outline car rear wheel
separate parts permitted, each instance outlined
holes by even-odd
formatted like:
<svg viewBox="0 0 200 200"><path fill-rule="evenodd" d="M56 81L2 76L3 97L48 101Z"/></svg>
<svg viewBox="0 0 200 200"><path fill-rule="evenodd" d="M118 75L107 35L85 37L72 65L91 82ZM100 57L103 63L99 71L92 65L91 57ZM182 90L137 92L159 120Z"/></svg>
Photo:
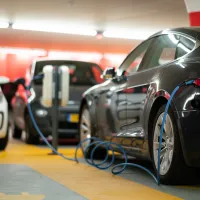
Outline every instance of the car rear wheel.
<svg viewBox="0 0 200 200"><path fill-rule="evenodd" d="M39 135L37 134L35 129L32 123L30 116L27 114L25 118L26 120L25 135L25 142L28 144L38 144L39 142Z"/></svg>
<svg viewBox="0 0 200 200"><path fill-rule="evenodd" d="M9 138L9 127L7 127L7 132L5 137L0 139L0 151L6 150L5 149L7 146Z"/></svg>
<svg viewBox="0 0 200 200"><path fill-rule="evenodd" d="M172 110L169 108L165 123L162 139L161 147L160 160L160 177L161 183L168 184L179 184L184 182L187 178L186 174L188 174L188 169L184 161L184 159L180 142L178 130L175 118ZM161 106L154 120L153 131L152 144L151 142L152 153L151 151L153 163L156 174L157 174L158 164L158 154L160 135L160 131L165 110L166 104L162 106Z"/></svg>
<svg viewBox="0 0 200 200"><path fill-rule="evenodd" d="M12 133L13 131L12 135L14 139L21 139L22 134L22 130L20 129L14 124L13 126L13 130Z"/></svg>
<svg viewBox="0 0 200 200"><path fill-rule="evenodd" d="M82 109L81 115L80 117L79 128L80 138L80 142L85 141L83 140L88 139L92 137L95 137L95 132L93 128L92 127L91 121L92 117L87 106L85 105ZM94 148L94 145L90 146L86 152L87 147L90 145L92 141L91 140L87 140L89 141L84 142L81 147L83 154L85 151L85 157L89 159L93 148ZM99 148L95 150L94 157L96 159L104 159L107 154L106 149L104 148L99 147Z"/></svg>

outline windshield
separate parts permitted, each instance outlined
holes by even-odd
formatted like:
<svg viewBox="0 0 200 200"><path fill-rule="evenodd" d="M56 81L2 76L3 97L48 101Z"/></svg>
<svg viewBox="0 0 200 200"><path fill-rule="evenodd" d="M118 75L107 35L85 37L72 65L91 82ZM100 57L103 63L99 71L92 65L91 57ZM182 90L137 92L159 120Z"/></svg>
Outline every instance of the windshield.
<svg viewBox="0 0 200 200"><path fill-rule="evenodd" d="M43 70L44 66L48 65L52 65L54 67L58 67L63 66L63 65L68 67L70 72L70 85L94 85L103 82L103 79L100 78L102 72L101 68L96 64L95 63L91 63L76 61L41 61L37 62L35 67L34 76L35 76L38 74L43 72Z"/></svg>

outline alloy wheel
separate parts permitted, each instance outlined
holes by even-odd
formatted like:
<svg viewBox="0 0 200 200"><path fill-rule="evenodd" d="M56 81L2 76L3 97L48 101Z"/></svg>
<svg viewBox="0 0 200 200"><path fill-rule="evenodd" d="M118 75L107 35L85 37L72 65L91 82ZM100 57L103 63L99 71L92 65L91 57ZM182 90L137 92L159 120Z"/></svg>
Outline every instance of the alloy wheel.
<svg viewBox="0 0 200 200"><path fill-rule="evenodd" d="M174 133L172 121L169 115L167 114L165 123L164 128L162 139L161 147L160 160L160 175L165 175L168 171L170 168L172 162L174 151ZM164 115L164 113L161 113L158 118L155 126L154 133L153 144L153 148L154 162L157 169L158 167L158 154L160 137L160 133L162 122Z"/></svg>

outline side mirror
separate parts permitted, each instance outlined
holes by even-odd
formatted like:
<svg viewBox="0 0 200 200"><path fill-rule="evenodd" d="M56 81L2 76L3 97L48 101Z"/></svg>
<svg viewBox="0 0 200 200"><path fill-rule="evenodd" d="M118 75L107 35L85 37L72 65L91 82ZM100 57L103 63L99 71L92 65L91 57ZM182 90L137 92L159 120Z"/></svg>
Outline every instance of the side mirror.
<svg viewBox="0 0 200 200"><path fill-rule="evenodd" d="M102 78L105 80L107 80L112 79L115 75L115 68L113 67L111 68L106 68L103 72L103 73L101 77Z"/></svg>
<svg viewBox="0 0 200 200"><path fill-rule="evenodd" d="M0 76L0 85L9 83L10 81L10 79L9 78L4 76Z"/></svg>

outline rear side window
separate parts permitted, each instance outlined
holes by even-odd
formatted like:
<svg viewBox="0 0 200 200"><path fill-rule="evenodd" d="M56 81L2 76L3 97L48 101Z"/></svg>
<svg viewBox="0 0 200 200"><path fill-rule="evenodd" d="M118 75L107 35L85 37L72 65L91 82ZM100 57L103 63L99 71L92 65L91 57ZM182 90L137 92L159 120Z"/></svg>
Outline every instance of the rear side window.
<svg viewBox="0 0 200 200"><path fill-rule="evenodd" d="M143 64L143 70L153 68L170 62L174 60L175 60L176 50L177 44L179 40L178 40L179 38L177 36L173 35L164 35L156 37L148 52Z"/></svg>
<svg viewBox="0 0 200 200"><path fill-rule="evenodd" d="M195 42L192 40L188 38L181 36L180 35L180 39L177 45L176 58L177 58L181 57L185 55L193 50L195 46Z"/></svg>

